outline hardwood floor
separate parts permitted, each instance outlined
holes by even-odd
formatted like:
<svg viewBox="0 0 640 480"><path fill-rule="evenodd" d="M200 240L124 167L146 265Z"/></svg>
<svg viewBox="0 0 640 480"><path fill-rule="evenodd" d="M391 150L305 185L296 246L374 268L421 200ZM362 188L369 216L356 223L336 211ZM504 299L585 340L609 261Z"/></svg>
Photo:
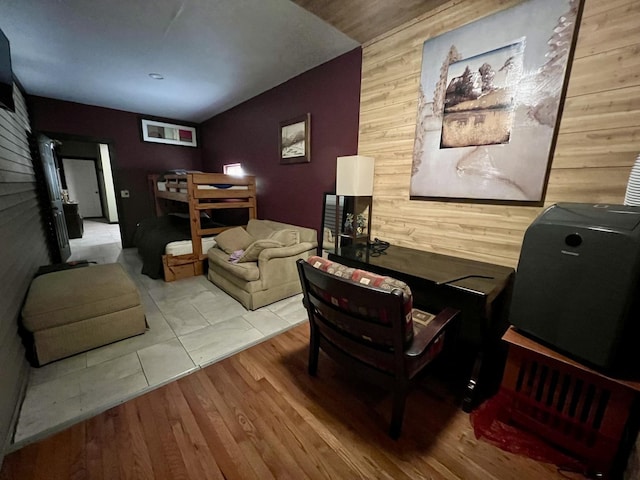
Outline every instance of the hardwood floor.
<svg viewBox="0 0 640 480"><path fill-rule="evenodd" d="M452 395L436 381L423 376L409 394L403 433L397 442L387 436L391 397L385 392L351 377L325 356L321 355L317 379L306 373L308 334L308 325L302 325L204 369L127 402L42 441L25 447L6 456L0 475L1 480L66 479L251 479L255 478L326 479L512 479L516 480L565 478L552 466L507 453L475 438L467 415L454 404Z"/></svg>

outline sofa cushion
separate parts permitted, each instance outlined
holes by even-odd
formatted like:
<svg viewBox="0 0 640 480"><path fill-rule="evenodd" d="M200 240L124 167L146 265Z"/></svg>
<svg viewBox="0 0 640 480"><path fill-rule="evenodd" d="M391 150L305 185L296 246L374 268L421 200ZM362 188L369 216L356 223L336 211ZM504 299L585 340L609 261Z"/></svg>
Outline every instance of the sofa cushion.
<svg viewBox="0 0 640 480"><path fill-rule="evenodd" d="M228 254L231 254L236 251L240 250L244 250L256 240L242 227L236 227L224 231L218 234L215 238L217 246L223 250Z"/></svg>
<svg viewBox="0 0 640 480"><path fill-rule="evenodd" d="M260 252L267 248L276 248L285 246L280 242L275 240L269 239L262 239L260 240L255 240L252 244L247 247L239 258L238 257L237 263L252 262L257 262Z"/></svg>
<svg viewBox="0 0 640 480"><path fill-rule="evenodd" d="M36 277L32 282L22 312L23 325L27 330L34 332L128 309L140 305L140 297L136 286L120 264L104 264L50 273Z"/></svg>
<svg viewBox="0 0 640 480"><path fill-rule="evenodd" d="M257 239L260 238L268 238L271 233L278 230L287 229L291 229L299 232L299 243L307 242L314 243L317 247L317 231L314 229L268 220L250 219L246 228L249 233Z"/></svg>
<svg viewBox="0 0 640 480"><path fill-rule="evenodd" d="M284 229L278 230L272 232L268 238L280 242L284 247L294 245L300 243L300 235L298 231L293 229Z"/></svg>
<svg viewBox="0 0 640 480"><path fill-rule="evenodd" d="M313 267L344 279L352 283L374 287L389 291L399 289L403 292L404 333L405 344L409 344L413 340L414 332L412 313L412 293L409 287L406 283L391 277L380 275L370 272L345 266L339 263L317 256L312 256L306 260ZM385 311L378 311L370 312L367 305L354 305L348 299L344 298L337 299L333 298L326 298L326 292L317 292L329 302L341 305L342 307L358 313L366 317L373 317L378 318L380 322L387 323L391 323Z"/></svg>
<svg viewBox="0 0 640 480"><path fill-rule="evenodd" d="M266 220L250 219L247 225L247 231L256 239L265 239L269 237L276 229L271 226Z"/></svg>
<svg viewBox="0 0 640 480"><path fill-rule="evenodd" d="M260 272L256 262L233 263L229 261L229 256L223 251L217 248L211 248L207 254L210 261L219 267L228 272L232 275L247 282L258 280L260 277Z"/></svg>

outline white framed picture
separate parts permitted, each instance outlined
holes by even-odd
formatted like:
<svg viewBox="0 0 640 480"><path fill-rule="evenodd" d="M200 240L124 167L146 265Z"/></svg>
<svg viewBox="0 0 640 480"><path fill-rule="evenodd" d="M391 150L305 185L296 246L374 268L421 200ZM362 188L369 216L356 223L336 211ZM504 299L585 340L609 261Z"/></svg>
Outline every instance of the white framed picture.
<svg viewBox="0 0 640 480"><path fill-rule="evenodd" d="M197 145L196 131L195 127L185 126L155 121L142 119L142 130L143 140L149 142L196 147Z"/></svg>
<svg viewBox="0 0 640 480"><path fill-rule="evenodd" d="M464 201L483 203L517 202L524 204L543 204L568 78L567 74L576 40L582 0L526 0L514 6L427 40L423 44L422 64L410 189L410 198L415 200Z"/></svg>

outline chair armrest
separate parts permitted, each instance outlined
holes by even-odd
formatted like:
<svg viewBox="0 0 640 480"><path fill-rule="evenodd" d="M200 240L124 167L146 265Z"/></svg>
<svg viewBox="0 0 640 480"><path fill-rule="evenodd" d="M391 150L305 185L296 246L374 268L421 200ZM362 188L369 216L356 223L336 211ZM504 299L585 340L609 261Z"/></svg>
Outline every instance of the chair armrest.
<svg viewBox="0 0 640 480"><path fill-rule="evenodd" d="M303 242L292 246L282 247L268 248L260 252L258 259L258 266L263 289L267 289L287 283L300 282L296 262L297 259L306 258L316 251L313 243L309 242Z"/></svg>
<svg viewBox="0 0 640 480"><path fill-rule="evenodd" d="M300 243L285 247L279 247L267 248L260 252L258 259L259 263L265 262L273 258L283 258L295 256L310 250L315 250L317 247L317 242L302 242Z"/></svg>
<svg viewBox="0 0 640 480"><path fill-rule="evenodd" d="M405 355L412 357L420 356L422 354L428 349L439 336L451 321L458 315L459 311L453 308L447 307L437 314L434 319L429 322L425 327L421 329L415 337L409 349L405 350Z"/></svg>

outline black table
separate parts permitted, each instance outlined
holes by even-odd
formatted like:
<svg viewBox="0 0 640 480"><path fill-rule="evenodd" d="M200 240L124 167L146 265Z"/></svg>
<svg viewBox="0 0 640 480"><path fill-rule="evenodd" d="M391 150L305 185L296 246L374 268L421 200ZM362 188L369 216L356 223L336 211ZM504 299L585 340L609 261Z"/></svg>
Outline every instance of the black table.
<svg viewBox="0 0 640 480"><path fill-rule="evenodd" d="M82 238L84 229L83 224L83 219L79 212L79 205L76 203L63 203L63 209L69 238L71 239Z"/></svg>
<svg viewBox="0 0 640 480"><path fill-rule="evenodd" d="M354 246L342 247L328 254L329 259L348 266L390 276L405 281L413 292L414 306L432 312L438 311L447 306L455 307L461 311L460 320L452 355L459 357L459 363L470 363L465 371L468 378L463 400L463 409L470 412L484 393L491 393L499 384L506 353L500 341L508 326L507 315L514 274L513 268L391 245L383 254L376 256L366 246Z"/></svg>

